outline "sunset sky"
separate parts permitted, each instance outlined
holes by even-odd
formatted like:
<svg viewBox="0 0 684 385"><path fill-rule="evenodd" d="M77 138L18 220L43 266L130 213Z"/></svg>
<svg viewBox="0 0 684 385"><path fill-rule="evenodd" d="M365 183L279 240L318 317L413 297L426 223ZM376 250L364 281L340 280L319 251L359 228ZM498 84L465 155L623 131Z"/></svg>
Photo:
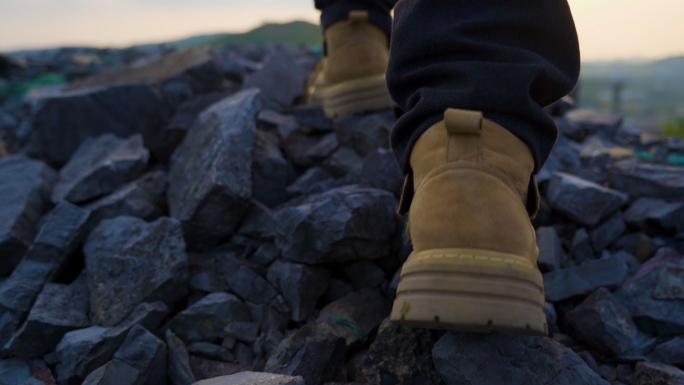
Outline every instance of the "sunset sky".
<svg viewBox="0 0 684 385"><path fill-rule="evenodd" d="M42 48L69 45L109 46L120 47L135 44L173 40L200 34L227 32L243 32L267 22L286 22L295 20L318 21L318 12L313 9L313 0L0 0L0 51L31 48ZM583 61L625 59L655 59L684 55L684 0L569 0L579 33Z"/></svg>

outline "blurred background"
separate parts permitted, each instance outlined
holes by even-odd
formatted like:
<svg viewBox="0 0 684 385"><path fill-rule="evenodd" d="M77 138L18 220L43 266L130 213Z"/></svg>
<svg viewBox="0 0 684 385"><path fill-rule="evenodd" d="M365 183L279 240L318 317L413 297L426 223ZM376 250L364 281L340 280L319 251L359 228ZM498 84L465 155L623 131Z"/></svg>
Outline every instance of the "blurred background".
<svg viewBox="0 0 684 385"><path fill-rule="evenodd" d="M272 45L281 42L290 46L307 46L319 51L321 33L317 26L318 14L310 0L256 0L252 1L220 0L0 0L0 52L15 58L23 58L37 53L30 51L68 47L78 47L155 49L160 42L173 49L206 44L215 48L230 44ZM583 64L581 83L576 96L578 106L608 112L618 112L624 115L623 128L629 130L684 131L684 38L684 25L681 21L684 5L681 0L570 0L580 39ZM40 78L9 90L15 98L33 86L63 82L62 76L43 74ZM100 55L99 60L108 60Z"/></svg>

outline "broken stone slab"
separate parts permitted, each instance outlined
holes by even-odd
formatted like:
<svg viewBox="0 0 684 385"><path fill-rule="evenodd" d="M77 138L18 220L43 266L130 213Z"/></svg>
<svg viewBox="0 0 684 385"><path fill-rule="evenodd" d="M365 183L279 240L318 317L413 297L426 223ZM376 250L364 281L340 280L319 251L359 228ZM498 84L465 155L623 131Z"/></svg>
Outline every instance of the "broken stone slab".
<svg viewBox="0 0 684 385"><path fill-rule="evenodd" d="M293 57L285 50L277 48L265 58L265 60L263 68L249 77L243 84L243 89L256 88L260 89L264 96L264 103L267 108L280 112L284 112L290 110L295 98L303 94L305 82L303 70L295 61Z"/></svg>
<svg viewBox="0 0 684 385"><path fill-rule="evenodd" d="M140 325L135 325L129 332L121 346L113 357L127 364L136 369L138 373L133 384L136 385L166 385L167 361L167 351L166 344L160 339Z"/></svg>
<svg viewBox="0 0 684 385"><path fill-rule="evenodd" d="M193 371L197 380L202 380L231 375L238 373L244 372L249 370L249 367L238 364L213 360L196 356L191 356L190 360Z"/></svg>
<svg viewBox="0 0 684 385"><path fill-rule="evenodd" d="M33 360L29 361L17 360L0 360L0 385L56 385L55 380L50 370L44 362L40 360Z"/></svg>
<svg viewBox="0 0 684 385"><path fill-rule="evenodd" d="M250 207L238 229L238 234L244 235L256 239L266 239L273 240L275 236L276 223L275 218L275 213L266 206L257 200L253 199ZM257 263L262 264L263 259L253 255L252 260ZM266 265L270 264L274 260L278 253L276 248L276 253ZM271 255L268 251L266 254ZM260 256L265 257L265 255Z"/></svg>
<svg viewBox="0 0 684 385"><path fill-rule="evenodd" d="M684 259L674 249L666 248L661 248L656 255L642 265L637 274L623 283L619 289L614 292L615 297L627 308L639 329L647 333L662 336L672 336L684 333L684 300L658 299L652 295L659 280L661 270L668 266L675 266L680 267L684 266Z"/></svg>
<svg viewBox="0 0 684 385"><path fill-rule="evenodd" d="M578 306L566 314L566 318L583 341L606 356L619 357L633 355L640 355L651 349L655 344L655 339L648 337L638 330L626 308L605 288L600 288L589 296Z"/></svg>
<svg viewBox="0 0 684 385"><path fill-rule="evenodd" d="M660 271L656 285L653 291L653 298L656 299L684 300L684 266L665 265Z"/></svg>
<svg viewBox="0 0 684 385"><path fill-rule="evenodd" d="M138 370L131 366L119 360L114 359L91 373L84 381L82 385L135 385L139 374Z"/></svg>
<svg viewBox="0 0 684 385"><path fill-rule="evenodd" d="M287 194L291 197L295 197L303 195L308 195L322 193L340 185L339 181L333 178L331 174L320 166L316 166L310 168L306 171L290 185L286 189Z"/></svg>
<svg viewBox="0 0 684 385"><path fill-rule="evenodd" d="M329 326L324 324L307 324L280 343L277 351L269 359L264 370L268 372L302 377L306 385L316 385L326 382L339 381L342 373L346 351L344 339L337 336Z"/></svg>
<svg viewBox="0 0 684 385"><path fill-rule="evenodd" d="M381 325L374 341L368 349L368 353L362 361L359 369L355 376L355 380L362 383L377 384L382 384L390 378L391 383L410 385L440 385L441 381L433 363L432 352L434 343L430 331L426 329L415 329L401 326L386 319Z"/></svg>
<svg viewBox="0 0 684 385"><path fill-rule="evenodd" d="M393 193L396 197L400 197L405 179L401 172L399 165L392 151L380 148L376 150L367 156L358 167L350 172L345 179L345 183L350 184L357 184L363 186L377 188Z"/></svg>
<svg viewBox="0 0 684 385"><path fill-rule="evenodd" d="M259 330L260 326L258 323L250 322L243 322L233 321L227 325L224 329L228 337L232 337L239 341L247 343L254 342L257 338L259 334Z"/></svg>
<svg viewBox="0 0 684 385"><path fill-rule="evenodd" d="M141 175L149 159L149 152L143 145L141 135L134 135L126 139L121 139L111 134L105 134L95 138L88 138L84 140L65 166L60 171L59 180L55 186L52 195L52 200L56 203L62 200L67 200L74 203L81 203L111 193L119 187Z"/></svg>
<svg viewBox="0 0 684 385"><path fill-rule="evenodd" d="M385 280L385 272L376 264L369 260L361 260L345 265L343 268L344 273L349 279L354 289L357 290L364 288L372 288L379 287Z"/></svg>
<svg viewBox="0 0 684 385"><path fill-rule="evenodd" d="M208 359L212 360L216 360L226 362L235 362L236 360L235 355L228 349L221 346L206 342L194 342L189 344L187 348L188 352L194 356ZM228 327L229 327L237 322L231 322Z"/></svg>
<svg viewBox="0 0 684 385"><path fill-rule="evenodd" d="M582 225L593 227L603 219L617 210L628 201L628 196L622 192L610 189L565 173L555 172L550 179L546 195L547 200L552 207Z"/></svg>
<svg viewBox="0 0 684 385"><path fill-rule="evenodd" d="M265 242L254 252L250 258L250 261L258 264L262 266L269 266L277 259L279 255L279 251L274 243L269 242Z"/></svg>
<svg viewBox="0 0 684 385"><path fill-rule="evenodd" d="M671 365L677 363L684 362L684 338L680 337L675 337L668 341L657 345L648 356L649 361L663 363Z"/></svg>
<svg viewBox="0 0 684 385"><path fill-rule="evenodd" d="M338 178L344 177L352 171L362 166L363 160L354 149L347 147L339 147L335 152L322 163L322 167L332 175ZM356 184L354 183L345 183L348 184Z"/></svg>
<svg viewBox="0 0 684 385"><path fill-rule="evenodd" d="M250 322L250 316L249 310L236 296L226 293L218 292L209 294L198 302L192 305L175 316L169 323L169 329L180 338L186 342L197 341L211 341L226 337L225 328L231 322Z"/></svg>
<svg viewBox="0 0 684 385"><path fill-rule="evenodd" d="M320 106L294 106L293 113L294 118L299 125L319 131L331 131L334 129L333 120L326 117L322 107Z"/></svg>
<svg viewBox="0 0 684 385"><path fill-rule="evenodd" d="M335 151L339 144L335 133L321 133L317 132L309 133L300 128L293 131L283 140L282 147L287 159L299 168L309 168L323 161Z"/></svg>
<svg viewBox="0 0 684 385"><path fill-rule="evenodd" d="M196 380L191 368L190 363L189 353L183 341L179 338L168 328L165 335L168 352L167 370L169 381L174 385L192 385Z"/></svg>
<svg viewBox="0 0 684 385"><path fill-rule="evenodd" d="M437 371L446 385L467 384L490 385L506 384L609 385L571 350L547 337L537 337L495 334L459 333L449 332L440 338L435 344L432 354Z"/></svg>
<svg viewBox="0 0 684 385"><path fill-rule="evenodd" d="M288 167L287 162L277 144L277 140L272 135L261 130L257 130L257 134L252 156L253 160L252 173L253 193L253 197L263 203L267 206L272 208L284 202L286 198L285 188L288 182Z"/></svg>
<svg viewBox="0 0 684 385"><path fill-rule="evenodd" d="M668 203L664 200L652 198L640 198L631 205L624 215L626 223L631 226L636 227L649 234L657 234L669 230L680 232L684 230L684 202L680 202Z"/></svg>
<svg viewBox="0 0 684 385"><path fill-rule="evenodd" d="M635 372L637 385L680 385L684 384L684 371L676 367L660 363L654 363L640 362L637 363Z"/></svg>
<svg viewBox="0 0 684 385"><path fill-rule="evenodd" d="M362 115L347 115L334 121L335 129L338 139L340 145L354 148L361 156L365 157L370 155L378 149L382 148L385 149L390 149L389 137L389 133L394 124L396 119L392 111Z"/></svg>
<svg viewBox="0 0 684 385"><path fill-rule="evenodd" d="M278 374L251 372L243 372L234 375L218 377L197 382L192 385L305 385L304 379L300 376L295 377L286 375Z"/></svg>
<svg viewBox="0 0 684 385"><path fill-rule="evenodd" d="M182 232L181 223L174 219L163 217L152 223L146 223L142 219L131 217L119 217L103 221L91 232L85 244L84 250L88 282L91 291L90 308L91 321L102 326L114 326L134 310L136 306L144 302L162 301L171 306L185 294L189 277L185 247Z"/></svg>
<svg viewBox="0 0 684 385"><path fill-rule="evenodd" d="M54 184L57 178L55 171L42 162L18 156L0 158L0 199L3 203L0 207L0 276L8 276L18 264L26 251L32 243L37 230L37 226L43 214L49 208L49 198Z"/></svg>
<svg viewBox="0 0 684 385"><path fill-rule="evenodd" d="M629 269L625 259L618 255L608 257L596 260L592 260L579 266L553 271L543 275L546 294L546 299L551 302L555 302L578 296L586 295L601 287L613 288L617 287L627 279Z"/></svg>
<svg viewBox="0 0 684 385"><path fill-rule="evenodd" d="M628 194L633 199L648 197L656 198L674 202L679 201L684 194L684 168L680 167L658 165L641 163L636 160L627 159L614 163L609 169L609 180L612 187Z"/></svg>
<svg viewBox="0 0 684 385"><path fill-rule="evenodd" d="M210 247L232 233L237 227L248 208L252 194L252 151L256 135L256 116L261 108L260 92L256 90L247 90L226 98L213 105L199 116L195 125L174 155L170 165L168 199L171 216L182 222L185 235L193 247Z"/></svg>
<svg viewBox="0 0 684 385"><path fill-rule="evenodd" d="M396 229L395 209L396 203L394 196L390 193L382 190L352 186L333 189L321 194L311 196L298 204L286 207L277 214L278 228L276 236L276 244L281 251L283 258L296 262L313 264L382 257L388 255L390 240Z"/></svg>
<svg viewBox="0 0 684 385"><path fill-rule="evenodd" d="M330 273L327 269L282 261L276 261L269 267L268 271L267 278L272 285L282 293L284 299L291 311L291 319L296 322L301 322L307 320L310 315L314 312L318 300L328 287L330 277Z"/></svg>
<svg viewBox="0 0 684 385"><path fill-rule="evenodd" d="M277 291L268 281L245 264L239 263L230 263L233 261L224 261L228 262L225 267L224 274L227 283L233 292L243 299L258 304L267 304L275 300L278 295ZM234 269L229 268L232 264Z"/></svg>
<svg viewBox="0 0 684 385"><path fill-rule="evenodd" d="M571 255L573 259L576 263L580 264L590 259L594 259L595 252L591 245L591 240L587 231L583 228L579 228L575 233L572 241L571 250Z"/></svg>
<svg viewBox="0 0 684 385"><path fill-rule="evenodd" d="M330 303L322 309L318 317L317 322L327 324L336 335L343 338L350 349L358 346L366 342L369 336L383 321L389 314L391 307L391 303L389 299L385 297L379 289L366 288L354 292L336 301Z"/></svg>
<svg viewBox="0 0 684 385"><path fill-rule="evenodd" d="M247 302L246 304L250 311L252 320L260 325L261 332L267 332L272 330L285 331L290 317L286 314L284 314L276 310L271 305L255 304Z"/></svg>
<svg viewBox="0 0 684 385"><path fill-rule="evenodd" d="M647 260L654 255L659 247L653 239L642 233L632 233L630 234L626 234L617 239L614 243L613 247L616 249L625 251L635 256L638 261L642 262Z"/></svg>
<svg viewBox="0 0 684 385"><path fill-rule="evenodd" d="M620 212L617 212L601 224L591 231L590 236L592 244L594 250L600 252L604 250L612 243L624 233L626 229L626 225Z"/></svg>
<svg viewBox="0 0 684 385"><path fill-rule="evenodd" d="M536 230L537 242L539 250L539 256L538 263L539 267L542 272L549 272L561 269L563 253L561 242L557 232L554 227L541 227Z"/></svg>

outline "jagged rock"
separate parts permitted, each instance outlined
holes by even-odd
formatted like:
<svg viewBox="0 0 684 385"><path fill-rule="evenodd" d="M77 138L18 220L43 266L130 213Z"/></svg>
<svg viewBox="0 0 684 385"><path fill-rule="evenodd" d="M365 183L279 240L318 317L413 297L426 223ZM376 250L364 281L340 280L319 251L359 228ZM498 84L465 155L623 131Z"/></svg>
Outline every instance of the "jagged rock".
<svg viewBox="0 0 684 385"><path fill-rule="evenodd" d="M591 245L591 240L588 233L585 228L581 228L576 231L572 241L571 252L572 257L574 261L580 264L589 259L594 259L594 251Z"/></svg>
<svg viewBox="0 0 684 385"><path fill-rule="evenodd" d="M330 277L330 273L327 269L314 267L281 261L276 261L269 267L267 278L282 294L285 301L291 311L291 319L296 322L301 322L308 319L315 309L318 299L327 289Z"/></svg>
<svg viewBox="0 0 684 385"><path fill-rule="evenodd" d="M255 357L254 350L250 346L246 344L241 342L237 342L234 350L236 355L237 361L239 364L245 367L255 367Z"/></svg>
<svg viewBox="0 0 684 385"><path fill-rule="evenodd" d="M275 130L278 134L280 139L283 140L287 138L291 133L297 129L298 124L293 115L283 115L271 109L264 109L259 113L258 120L263 128Z"/></svg>
<svg viewBox="0 0 684 385"><path fill-rule="evenodd" d="M259 248L254 252L250 258L250 261L258 264L264 266L268 266L276 260L279 255L279 251L274 243L266 242L259 246Z"/></svg>
<svg viewBox="0 0 684 385"><path fill-rule="evenodd" d="M80 244L84 236L90 212L67 202L63 202L52 210L50 214L44 219L43 224L33 244L20 264L0 288L0 345L4 346L30 308L45 284L52 279L69 265L71 255Z"/></svg>
<svg viewBox="0 0 684 385"><path fill-rule="evenodd" d="M664 266L659 273L657 284L653 290L653 298L656 299L684 300L684 266Z"/></svg>
<svg viewBox="0 0 684 385"><path fill-rule="evenodd" d="M252 320L260 325L260 329L264 332L272 330L284 331L287 326L289 318L287 315L280 312L268 305L262 305L250 303L245 303L249 308Z"/></svg>
<svg viewBox="0 0 684 385"><path fill-rule="evenodd" d="M653 362L658 362L667 364L684 363L684 338L680 337L676 337L672 339L656 346L648 356L648 359Z"/></svg>
<svg viewBox="0 0 684 385"><path fill-rule="evenodd" d="M194 356L196 356L212 360L216 360L226 362L235 362L236 358L228 349L218 345L213 344L206 342L194 342L189 344L187 348L188 352ZM237 322L231 322L229 326L234 324Z"/></svg>
<svg viewBox="0 0 684 385"><path fill-rule="evenodd" d="M343 177L351 171L361 167L363 160L354 149L347 147L339 147L330 157L323 162L322 167L336 177ZM369 187L375 187L374 185Z"/></svg>
<svg viewBox="0 0 684 385"><path fill-rule="evenodd" d="M538 263L539 267L542 272L550 272L560 269L563 255L563 252L560 239L554 227L541 227L536 230L537 239L537 243L539 250L539 256Z"/></svg>
<svg viewBox="0 0 684 385"><path fill-rule="evenodd" d="M231 363L213 360L195 356L191 356L190 360L192 368L196 378L200 380L210 379L218 377L231 375L249 370L249 368L238 364Z"/></svg>
<svg viewBox="0 0 684 385"><path fill-rule="evenodd" d="M256 340L259 334L259 324L251 322L241 322L233 321L226 326L224 330L225 330L227 336L235 338L236 340L248 343Z"/></svg>
<svg viewBox="0 0 684 385"><path fill-rule="evenodd" d="M676 367L658 363L653 363L639 362L636 366L636 385L680 385L684 384L684 371L683 371Z"/></svg>
<svg viewBox="0 0 684 385"><path fill-rule="evenodd" d="M306 385L318 385L324 382L340 380L344 363L344 359L346 351L344 339L335 335L332 329L324 324L307 324L282 342L275 353L271 356L266 365L266 372L290 375L294 376L302 376Z"/></svg>
<svg viewBox="0 0 684 385"><path fill-rule="evenodd" d="M167 181L167 177L165 173L161 171L155 171L144 175L140 178L119 188L111 194L86 205L83 207L92 211L91 218L91 223L96 226L101 220L108 219L120 216L129 216L141 218L150 221L157 219L162 215L163 209L163 198L166 191Z"/></svg>
<svg viewBox="0 0 684 385"><path fill-rule="evenodd" d="M602 219L614 212L629 200L627 195L619 191L613 190L568 174L557 172L550 179L546 195L548 201L552 207L580 224L592 227L599 223Z"/></svg>
<svg viewBox="0 0 684 385"><path fill-rule="evenodd" d="M87 316L88 308L88 293L85 279L80 279L70 286L51 283L46 284L36 301L22 327L12 336L3 349L3 353L22 358L39 358L53 351L64 335L70 331L89 326L89 321Z"/></svg>
<svg viewBox="0 0 684 385"><path fill-rule="evenodd" d="M305 385L304 379L300 376L294 377L286 375L265 373L249 372L243 372L237 374L209 379L197 382L193 385Z"/></svg>
<svg viewBox="0 0 684 385"><path fill-rule="evenodd" d="M637 160L627 159L614 163L609 169L609 178L611 186L616 189L627 193L632 198L650 197L655 198L664 199L668 201L679 201L684 194L684 168L651 164L641 164Z"/></svg>
<svg viewBox="0 0 684 385"><path fill-rule="evenodd" d="M274 212L260 202L253 199L252 204L238 230L239 234L248 236L257 239L272 239L275 237L276 221ZM255 262L261 264L262 259L253 255L252 258ZM266 265L270 264L277 255L277 249L276 249L276 254ZM263 257L266 255L260 255Z"/></svg>
<svg viewBox="0 0 684 385"><path fill-rule="evenodd" d="M168 351L167 371L169 380L173 385L190 385L194 383L196 379L192 371L188 350L182 340L175 335L170 329L167 329L166 334L166 340Z"/></svg>
<svg viewBox="0 0 684 385"><path fill-rule="evenodd" d="M379 258L389 254L389 241L396 229L395 216L395 200L393 195L382 190L352 186L347 186L330 190L322 194L314 195L295 205L284 208L277 215L278 225L276 243L285 259L312 264L368 258Z"/></svg>
<svg viewBox="0 0 684 385"><path fill-rule="evenodd" d="M305 172L295 181L287 187L286 191L290 197L294 197L302 195L318 194L337 186L339 182L336 180L326 171L322 167L316 166L309 169Z"/></svg>
<svg viewBox="0 0 684 385"><path fill-rule="evenodd" d="M149 159L149 151L143 147L141 135L135 135L125 139L118 138L112 134L105 134L96 138L86 138L74 153L69 162L60 171L59 180L55 186L52 195L52 200L56 203L62 200L79 203L111 193L124 184L138 177L143 171Z"/></svg>
<svg viewBox="0 0 684 385"><path fill-rule="evenodd" d="M170 321L169 328L179 337L185 341L212 341L226 336L224 328L231 322L250 322L250 313L246 306L236 297L230 294L218 292L210 294L177 315Z"/></svg>
<svg viewBox="0 0 684 385"><path fill-rule="evenodd" d="M631 205L624 215L625 221L630 225L638 228L650 234L656 234L665 230L684 231L684 202L668 203L664 200L651 198L640 198Z"/></svg>
<svg viewBox="0 0 684 385"><path fill-rule="evenodd" d="M285 50L278 48L265 58L264 66L261 70L251 75L243 84L243 88L259 88L264 95L264 102L266 107L276 111L281 112L289 110L295 98L302 94L304 89L304 74L300 66L296 63L291 55Z"/></svg>
<svg viewBox="0 0 684 385"><path fill-rule="evenodd" d="M599 251L603 250L625 232L626 226L624 221L620 212L618 212L591 231L590 236L592 244L594 250Z"/></svg>
<svg viewBox="0 0 684 385"><path fill-rule="evenodd" d="M358 167L351 172L344 181L350 184L357 184L363 186L377 188L391 192L397 197L401 195L404 179L396 159L391 150L378 149L367 156Z"/></svg>
<svg viewBox="0 0 684 385"><path fill-rule="evenodd" d="M285 201L285 190L288 180L288 167L287 162L277 145L276 140L272 138L272 135L258 129L252 156L253 160L252 173L253 195L256 199L270 207L274 207Z"/></svg>
<svg viewBox="0 0 684 385"><path fill-rule="evenodd" d="M347 115L339 119L335 120L335 129L340 145L353 148L362 156L368 156L380 148L389 149L389 133L396 120L392 111L380 113L361 115Z"/></svg>
<svg viewBox="0 0 684 385"><path fill-rule="evenodd" d="M582 340L605 355L618 357L622 356L643 354L655 345L655 339L649 338L638 330L629 313L607 289L601 288L588 297L577 307L566 314L566 318Z"/></svg>
<svg viewBox="0 0 684 385"><path fill-rule="evenodd" d="M185 236L194 245L209 247L218 242L233 232L239 223L249 206L249 201L252 196L252 154L256 133L256 115L261 108L260 94L258 90L247 90L222 100L202 113L182 144L175 153L171 162L169 177L169 205L171 216L182 222Z"/></svg>
<svg viewBox="0 0 684 385"><path fill-rule="evenodd" d="M465 384L491 385L506 384L591 385L608 385L581 360L574 352L546 337L536 337L494 334L458 333L447 333L437 341L432 352L437 371L446 385Z"/></svg>
<svg viewBox="0 0 684 385"><path fill-rule="evenodd" d="M684 300L674 300L654 298L653 293L660 277L660 272L664 267L671 266L680 267L684 266L684 259L675 250L667 248L661 248L656 255L642 265L636 275L625 281L619 289L614 292L617 299L627 308L639 329L647 333L665 336L677 335L684 333Z"/></svg>
<svg viewBox="0 0 684 385"><path fill-rule="evenodd" d="M308 168L313 166L322 161L333 153L339 145L335 133L306 133L301 128L293 131L284 139L282 144L286 157L295 165L302 168Z"/></svg>
<svg viewBox="0 0 684 385"><path fill-rule="evenodd" d="M166 385L167 351L165 343L160 339L140 325L135 325L130 331L121 346L113 357L135 368L138 372L134 385Z"/></svg>
<svg viewBox="0 0 684 385"><path fill-rule="evenodd" d="M85 138L111 133L119 137L126 137L138 133L142 134L146 147L154 152L163 144L164 130L172 115L173 107L194 95L220 90L222 77L212 53L205 48L193 48L188 50L172 52L141 66L132 66L110 71L73 83L66 92L41 98L35 101L33 107L33 144L40 153L52 162L65 163ZM122 108L122 105L136 108Z"/></svg>
<svg viewBox="0 0 684 385"><path fill-rule="evenodd" d="M377 336L371 345L365 358L356 376L356 381L376 385L439 385L441 382L436 372L430 352L432 351L434 343L429 330L404 327L391 322L387 318L380 327Z"/></svg>
<svg viewBox="0 0 684 385"><path fill-rule="evenodd" d="M349 279L354 289L357 290L370 287L379 287L385 279L385 273L382 269L372 262L368 260L360 260L362 261L357 261L344 266L343 271Z"/></svg>
<svg viewBox="0 0 684 385"><path fill-rule="evenodd" d="M294 106L293 113L294 118L299 125L320 131L332 131L334 128L333 121L325 116L322 106Z"/></svg>
<svg viewBox="0 0 684 385"><path fill-rule="evenodd" d="M263 304L271 303L277 297L278 293L268 281L244 264L235 263L235 269L226 268L225 273L226 280L232 291L236 293L240 298L254 303Z"/></svg>
<svg viewBox="0 0 684 385"><path fill-rule="evenodd" d="M365 288L352 293L336 301L332 302L323 308L320 313L317 322L329 325L333 332L337 335L345 339L347 346L352 347L364 343L375 328L377 328L388 315L391 309L391 302L377 289Z"/></svg>
<svg viewBox="0 0 684 385"><path fill-rule="evenodd" d="M648 260L657 250L659 246L649 237L642 233L630 233L622 236L615 241L613 245L616 249L625 251L635 256L637 260L642 262Z"/></svg>
<svg viewBox="0 0 684 385"><path fill-rule="evenodd" d="M130 365L119 360L114 359L91 373L84 381L82 385L135 385L140 372Z"/></svg>
<svg viewBox="0 0 684 385"><path fill-rule="evenodd" d="M36 227L44 212L48 207L50 194L57 177L56 172L42 162L18 156L0 158L0 201L4 203L0 207L0 276L9 275L19 262L26 251L30 246L36 233Z"/></svg>
<svg viewBox="0 0 684 385"><path fill-rule="evenodd" d="M600 287L614 288L620 285L627 279L628 273L628 266L625 260L620 256L613 256L597 260L592 260L579 266L553 271L543 275L546 294L546 299L551 302L555 302L574 297L588 294Z"/></svg>
<svg viewBox="0 0 684 385"><path fill-rule="evenodd" d="M39 360L26 361L18 360L0 360L0 385L57 385L50 370L43 361Z"/></svg>

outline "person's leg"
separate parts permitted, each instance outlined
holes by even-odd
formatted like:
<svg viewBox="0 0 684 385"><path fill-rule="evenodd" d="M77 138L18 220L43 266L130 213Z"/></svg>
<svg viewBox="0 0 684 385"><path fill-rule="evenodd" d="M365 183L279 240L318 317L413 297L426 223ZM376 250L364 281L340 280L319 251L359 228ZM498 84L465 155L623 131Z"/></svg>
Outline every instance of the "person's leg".
<svg viewBox="0 0 684 385"><path fill-rule="evenodd" d="M405 111L394 127L391 138L395 154L408 178L400 210L405 211L410 206L408 232L413 244L413 251L403 268L391 319L408 326L531 334L547 334L542 276L537 266L538 250L530 215L535 210L537 194L532 175L541 168L557 137L556 126L541 108L570 92L579 75L579 56L576 32L566 0L517 1L489 0L474 1L402 0L397 6L387 78L389 89L395 100Z"/></svg>

